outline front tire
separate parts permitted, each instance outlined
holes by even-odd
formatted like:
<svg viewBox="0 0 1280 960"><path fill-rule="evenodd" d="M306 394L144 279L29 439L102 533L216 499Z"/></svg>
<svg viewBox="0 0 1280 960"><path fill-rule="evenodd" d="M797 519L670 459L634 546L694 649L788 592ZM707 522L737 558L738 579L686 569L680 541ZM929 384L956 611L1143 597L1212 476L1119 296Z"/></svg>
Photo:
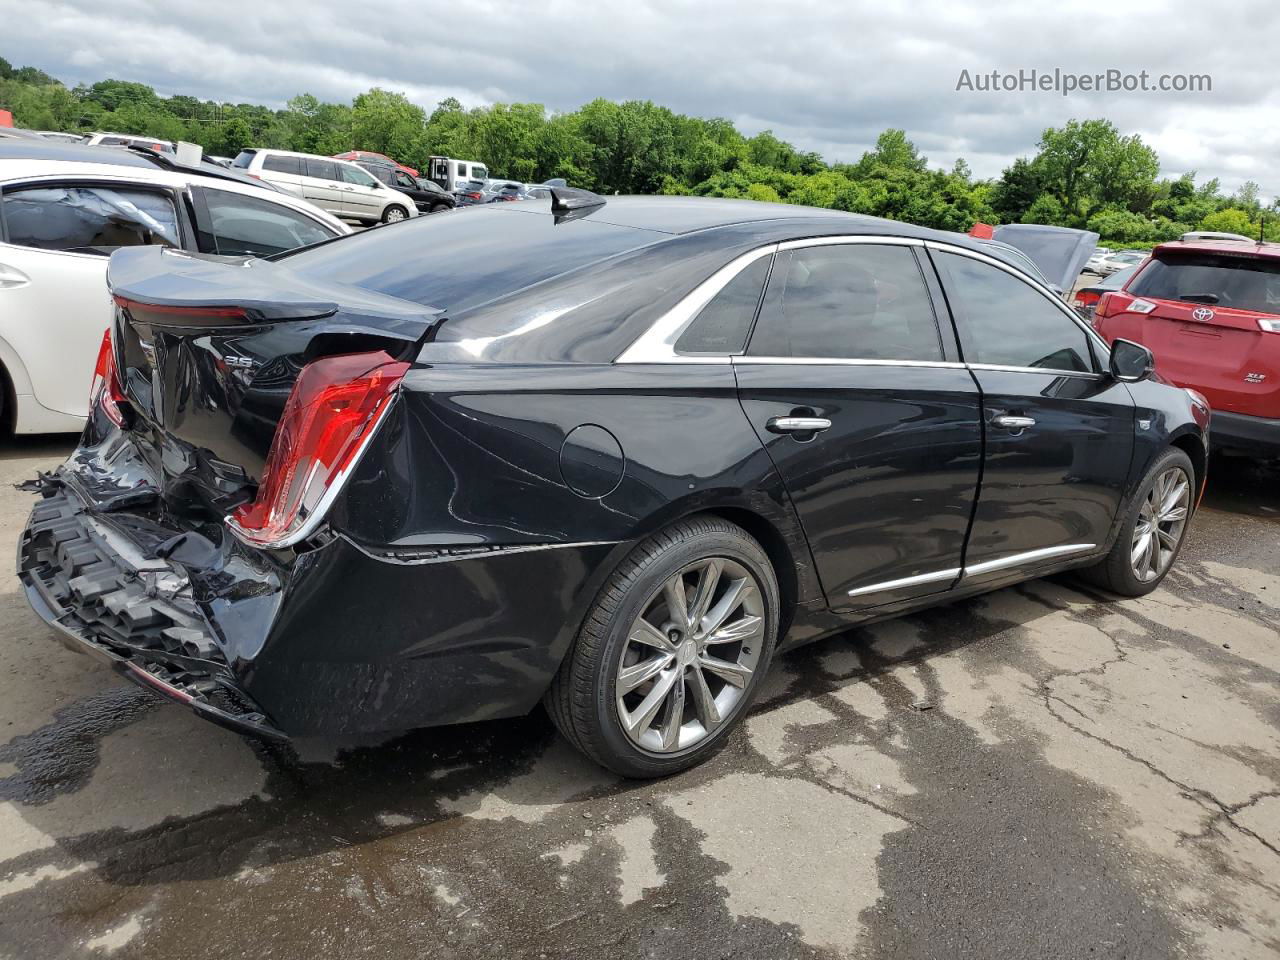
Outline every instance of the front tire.
<svg viewBox="0 0 1280 960"><path fill-rule="evenodd" d="M1158 457L1144 477L1133 498L1112 550L1102 562L1078 572L1082 579L1122 596L1137 597L1150 593L1161 583L1180 553L1194 506L1195 476L1190 457L1181 449L1171 447Z"/></svg>
<svg viewBox="0 0 1280 960"><path fill-rule="evenodd" d="M603 586L544 701L554 723L572 744L601 765L625 777L648 778L668 775L701 763L713 755L744 716L772 659L779 622L779 593L772 565L758 543L739 527L718 517L697 517L677 523L640 543Z"/></svg>
<svg viewBox="0 0 1280 960"><path fill-rule="evenodd" d="M381 220L382 224L402 221L408 218L409 214L406 208L393 203L384 210Z"/></svg>

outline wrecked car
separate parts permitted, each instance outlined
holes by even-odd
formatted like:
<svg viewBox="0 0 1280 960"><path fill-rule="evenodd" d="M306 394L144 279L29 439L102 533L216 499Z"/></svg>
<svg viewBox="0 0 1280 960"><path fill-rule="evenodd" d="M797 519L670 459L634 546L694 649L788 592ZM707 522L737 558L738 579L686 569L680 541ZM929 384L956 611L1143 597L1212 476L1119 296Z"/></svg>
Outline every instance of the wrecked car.
<svg viewBox="0 0 1280 960"><path fill-rule="evenodd" d="M1176 559L1204 483L1206 406L1196 394L1153 380L1151 353L1123 340L1109 347L1048 288L969 240L904 224L796 206L679 197L611 198L555 187L551 200L489 205L465 217L429 217L267 258L231 260L167 249L122 249L109 262L115 320L101 341L88 427L70 459L32 484L41 493L22 538L18 570L31 604L72 646L108 660L129 677L227 727L266 737L383 731L524 715L542 703L570 742L606 767L633 778L669 774L707 759L744 717L776 652L864 623L1068 569L1125 596L1152 591Z"/></svg>

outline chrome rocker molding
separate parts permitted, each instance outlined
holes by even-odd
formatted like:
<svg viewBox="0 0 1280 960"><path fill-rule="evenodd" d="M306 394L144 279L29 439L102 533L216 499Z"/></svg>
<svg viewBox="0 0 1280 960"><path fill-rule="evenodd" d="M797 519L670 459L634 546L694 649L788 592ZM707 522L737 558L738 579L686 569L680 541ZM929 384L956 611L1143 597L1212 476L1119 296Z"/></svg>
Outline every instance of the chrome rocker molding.
<svg viewBox="0 0 1280 960"><path fill-rule="evenodd" d="M961 576L962 572L961 568L955 568L874 584L848 591L851 597L942 581L953 580Z"/></svg>
<svg viewBox="0 0 1280 960"><path fill-rule="evenodd" d="M1086 553L1097 548L1095 544L1071 544L1033 550L958 568L943 570L891 581L873 584L848 591L848 596L852 597L894 590L914 586L957 579L965 579L993 572L1011 569L1048 559Z"/></svg>

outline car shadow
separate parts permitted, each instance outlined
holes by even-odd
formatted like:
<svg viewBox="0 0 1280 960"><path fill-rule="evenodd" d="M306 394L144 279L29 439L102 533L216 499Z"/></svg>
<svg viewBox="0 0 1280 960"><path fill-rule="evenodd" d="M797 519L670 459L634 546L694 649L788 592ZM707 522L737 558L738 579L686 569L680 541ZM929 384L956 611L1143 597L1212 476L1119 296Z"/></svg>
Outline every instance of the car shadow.
<svg viewBox="0 0 1280 960"><path fill-rule="evenodd" d="M656 796L702 784L747 767L768 768L739 728L712 762L665 781L621 781L572 750L540 709L525 718L412 731L382 740L307 739L288 744L249 740L204 723L139 689L118 685L57 710L51 723L0 746L0 768L14 771L0 780L0 800L11 800L30 827L57 838L57 857L47 848L6 864L10 870L39 870L54 862L92 863L99 878L113 884L146 885L214 878L310 857L428 827L442 831L468 817L526 822L577 816L598 799ZM959 649L1056 612L1053 604L1016 604L1023 623L988 617L980 597L906 617L900 621L929 641L898 651L873 643L878 628L855 628L780 656L750 718L753 722L803 699L871 680L884 673ZM155 816L156 823L138 828L114 826L66 835L58 800L92 785L103 772L103 739L132 732L144 721L159 729L145 750L111 758L137 769L111 771L112 782L172 794L209 795L228 771L181 763L182 753L207 750L209 738L220 738L246 762L245 745L261 769L261 786L243 799L187 816ZM186 779L159 783L152 771L169 771ZM834 655L845 665L835 673L826 665Z"/></svg>

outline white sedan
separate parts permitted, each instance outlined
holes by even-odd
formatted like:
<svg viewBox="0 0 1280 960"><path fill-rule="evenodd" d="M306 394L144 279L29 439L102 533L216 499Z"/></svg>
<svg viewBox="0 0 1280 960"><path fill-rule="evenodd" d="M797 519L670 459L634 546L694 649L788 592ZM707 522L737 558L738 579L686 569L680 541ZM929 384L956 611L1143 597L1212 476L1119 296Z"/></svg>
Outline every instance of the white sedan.
<svg viewBox="0 0 1280 960"><path fill-rule="evenodd" d="M104 278L110 252L125 245L165 245L197 253L233 256L264 256L351 233L343 222L305 201L270 189L242 176L210 165L184 166L169 157L42 141L0 140L0 425L21 433L73 432L82 429L96 357L113 312Z"/></svg>

